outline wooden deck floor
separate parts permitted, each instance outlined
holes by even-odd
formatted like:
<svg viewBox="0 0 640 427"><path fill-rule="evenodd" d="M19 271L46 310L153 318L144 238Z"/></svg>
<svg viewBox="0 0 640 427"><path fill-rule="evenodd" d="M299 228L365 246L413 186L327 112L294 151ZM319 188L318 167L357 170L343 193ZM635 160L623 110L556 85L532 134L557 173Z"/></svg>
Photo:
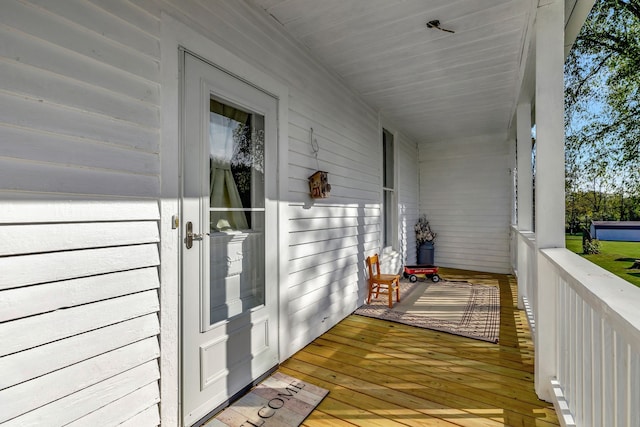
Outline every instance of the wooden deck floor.
<svg viewBox="0 0 640 427"><path fill-rule="evenodd" d="M451 280L466 280L472 283L499 286L501 296L501 327L499 345L380 320L351 315L280 366L279 371L328 389L330 393L302 425L310 427L323 426L503 426L559 426L553 406L537 399L533 386L533 347L524 313L516 309L516 282L512 276L447 269L441 269L442 277Z"/></svg>

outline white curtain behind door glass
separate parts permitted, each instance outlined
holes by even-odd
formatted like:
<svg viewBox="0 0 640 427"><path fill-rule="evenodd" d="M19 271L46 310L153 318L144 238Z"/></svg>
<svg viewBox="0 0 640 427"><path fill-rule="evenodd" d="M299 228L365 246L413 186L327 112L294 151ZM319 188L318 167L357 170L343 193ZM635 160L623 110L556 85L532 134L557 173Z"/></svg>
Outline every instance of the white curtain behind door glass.
<svg viewBox="0 0 640 427"><path fill-rule="evenodd" d="M243 207L239 192L231 170L231 162L234 151L234 131L240 127L244 127L249 114L221 104L212 100L210 118L210 208L221 208L242 209ZM229 211L210 211L210 224L211 230L216 231L243 230L248 228L245 212L233 210Z"/></svg>

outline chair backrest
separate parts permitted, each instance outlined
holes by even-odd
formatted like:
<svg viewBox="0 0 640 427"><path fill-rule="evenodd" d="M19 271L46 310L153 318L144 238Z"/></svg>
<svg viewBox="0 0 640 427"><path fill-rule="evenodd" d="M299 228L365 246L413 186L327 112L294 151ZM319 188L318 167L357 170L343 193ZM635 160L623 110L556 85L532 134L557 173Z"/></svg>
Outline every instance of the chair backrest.
<svg viewBox="0 0 640 427"><path fill-rule="evenodd" d="M374 277L379 276L380 272L379 258L377 254L371 256L367 257L366 261L368 269L369 275L369 280L373 280Z"/></svg>

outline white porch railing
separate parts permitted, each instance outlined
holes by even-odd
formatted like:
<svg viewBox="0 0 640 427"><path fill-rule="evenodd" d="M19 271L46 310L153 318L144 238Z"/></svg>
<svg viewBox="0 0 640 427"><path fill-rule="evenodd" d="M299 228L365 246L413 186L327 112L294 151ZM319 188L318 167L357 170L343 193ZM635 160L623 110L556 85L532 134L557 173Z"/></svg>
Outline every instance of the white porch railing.
<svg viewBox="0 0 640 427"><path fill-rule="evenodd" d="M556 354L541 360L554 360L555 377L537 380L550 382L554 403L564 425L619 427L640 427L640 289L571 252L563 248L541 249L536 257L534 236L530 233L518 233L518 282L524 298L531 306L531 313L545 313L555 319L555 330L544 330L541 325L532 331L536 345L543 336L546 348L536 348L536 353L552 351ZM556 301L537 301L539 286L551 286ZM545 278L545 283L537 284L536 258L540 265L540 275ZM549 337L554 337L553 342L549 346ZM532 316L533 326L537 324ZM521 279L526 283L521 286Z"/></svg>
<svg viewBox="0 0 640 427"><path fill-rule="evenodd" d="M537 300L536 284L537 282L537 265L536 248L535 233L531 232L521 232L514 228L513 232L516 237L516 258L517 266L516 270L518 279L518 308L526 310L532 333L535 340L535 321L533 309Z"/></svg>

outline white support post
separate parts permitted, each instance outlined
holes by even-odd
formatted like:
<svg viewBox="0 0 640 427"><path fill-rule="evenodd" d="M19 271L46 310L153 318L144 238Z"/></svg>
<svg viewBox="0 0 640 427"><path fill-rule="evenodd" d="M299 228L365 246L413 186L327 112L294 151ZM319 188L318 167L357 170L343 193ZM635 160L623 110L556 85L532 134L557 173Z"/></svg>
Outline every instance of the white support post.
<svg viewBox="0 0 640 427"><path fill-rule="evenodd" d="M516 114L517 138L517 229L520 231L533 231L533 178L532 157L531 134L531 113L532 115L531 103L527 102L518 105ZM523 298L526 294L528 276L527 271L535 266L525 265L529 259L524 252L518 251L517 265L518 275L518 292L517 305L519 309L524 309L524 300Z"/></svg>
<svg viewBox="0 0 640 427"><path fill-rule="evenodd" d="M542 399L551 401L552 396L551 380L557 376L557 332L556 323L557 297L556 282L539 249L545 248L564 247L564 122L563 118L564 98L563 76L564 56L564 0L540 0L535 23L536 33L536 125L537 141L535 210L537 255L538 259L537 292L535 304L536 322L535 387L537 395Z"/></svg>
<svg viewBox="0 0 640 427"><path fill-rule="evenodd" d="M531 127L531 103L521 103L517 108L517 180L518 192L517 227L519 231L533 231L533 183L532 160Z"/></svg>

